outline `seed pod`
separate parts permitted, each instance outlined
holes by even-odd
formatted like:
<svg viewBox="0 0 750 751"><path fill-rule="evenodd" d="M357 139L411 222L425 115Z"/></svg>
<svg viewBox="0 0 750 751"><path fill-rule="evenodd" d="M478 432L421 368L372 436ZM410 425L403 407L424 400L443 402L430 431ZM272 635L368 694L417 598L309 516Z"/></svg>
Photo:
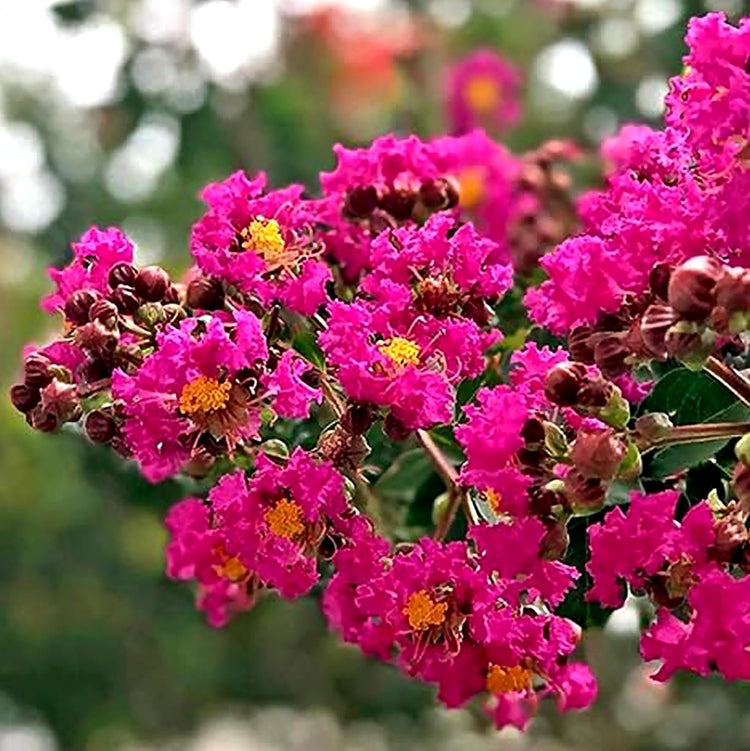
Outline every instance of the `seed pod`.
<svg viewBox="0 0 750 751"><path fill-rule="evenodd" d="M204 276L198 276L190 281L187 286L186 295L186 302L189 308L204 310L216 310L220 309L224 306L225 296L222 282L218 279L214 277Z"/></svg>
<svg viewBox="0 0 750 751"><path fill-rule="evenodd" d="M117 307L122 314L131 315L137 310L140 304L140 300L132 287L122 285L113 291L109 298Z"/></svg>
<svg viewBox="0 0 750 751"><path fill-rule="evenodd" d="M344 212L349 216L356 218L365 218L372 214L378 203L378 195L374 186L370 185L358 186L349 190L346 197L344 207Z"/></svg>
<svg viewBox="0 0 750 751"><path fill-rule="evenodd" d="M86 417L84 424L84 428L87 435L94 443L107 444L117 433L117 425L113 417L104 410L98 409L90 412Z"/></svg>
<svg viewBox="0 0 750 751"><path fill-rule="evenodd" d="M52 380L54 376L50 369L51 363L49 359L44 355L40 353L33 353L24 360L24 382L28 385L37 389L44 387Z"/></svg>
<svg viewBox="0 0 750 751"><path fill-rule="evenodd" d="M123 285L131 287L134 285L138 272L134 266L126 262L121 262L114 265L110 270L108 278L109 285L113 289Z"/></svg>
<svg viewBox="0 0 750 751"><path fill-rule="evenodd" d="M565 362L556 364L546 375L544 390L545 394L550 401L561 406L575 406L578 402L578 395L586 377L586 368L582 364Z"/></svg>
<svg viewBox="0 0 750 751"><path fill-rule="evenodd" d="M640 333L644 345L655 358L665 358L667 354L666 345L666 335L671 326L679 320L679 316L675 310L669 306L663 305L652 305L647 308L640 322Z"/></svg>
<svg viewBox="0 0 750 751"><path fill-rule="evenodd" d="M41 397L39 389L32 386L26 383L20 383L12 386L9 392L11 402L16 409L25 414L29 413L39 404Z"/></svg>
<svg viewBox="0 0 750 751"><path fill-rule="evenodd" d="M91 307L100 297L99 293L92 290L76 290L67 300L64 307L64 314L66 319L71 323L75 325L83 325L89 321L89 311Z"/></svg>
<svg viewBox="0 0 750 751"><path fill-rule="evenodd" d="M92 322L97 321L102 324L105 328L112 329L116 327L118 320L118 309L115 303L110 300L104 299L100 299L95 302L89 310L89 317Z"/></svg>
<svg viewBox="0 0 750 751"><path fill-rule="evenodd" d="M570 452L570 456L577 469L584 477L605 480L613 479L626 453L626 448L622 441L611 428L603 430L581 430L578 434Z"/></svg>

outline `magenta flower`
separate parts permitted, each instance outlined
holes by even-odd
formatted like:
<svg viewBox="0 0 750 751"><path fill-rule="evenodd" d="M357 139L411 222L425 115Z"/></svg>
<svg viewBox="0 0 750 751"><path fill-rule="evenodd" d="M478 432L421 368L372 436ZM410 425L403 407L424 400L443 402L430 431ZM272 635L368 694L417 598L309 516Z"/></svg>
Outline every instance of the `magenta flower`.
<svg viewBox="0 0 750 751"><path fill-rule="evenodd" d="M277 301L297 312L311 316L327 298L325 286L332 277L329 268L319 260L322 248L312 235L317 221L317 202L302 199L303 186L294 185L265 193L266 179L262 172L252 181L242 172L236 172L221 183L210 184L203 190L202 197L210 208L192 228L191 250L201 270L232 285L266 305Z"/></svg>
<svg viewBox="0 0 750 751"><path fill-rule="evenodd" d="M691 612L688 620L680 619L666 608L659 608L655 621L641 639L641 654L645 660L662 660L662 665L653 677L657 680L667 680L676 670L683 669L702 675L707 675L716 670L728 680L750 680L750 578L737 579L723 571L716 569L705 573L686 595Z"/></svg>
<svg viewBox="0 0 750 751"><path fill-rule="evenodd" d="M516 123L521 117L520 91L521 75L516 67L492 50L480 48L458 62L447 70L445 89L446 107L452 133L462 134L477 126L483 126L491 131L498 132Z"/></svg>
<svg viewBox="0 0 750 751"><path fill-rule="evenodd" d="M408 430L428 427L449 421L453 412L454 392L447 375L442 354L422 332L413 332L395 329L361 302L346 304L336 301L329 306L330 314L327 330L320 335L319 342L347 395L353 400L388 408L391 416Z"/></svg>
<svg viewBox="0 0 750 751"><path fill-rule="evenodd" d="M157 482L178 472L203 449L211 451L218 446L230 453L239 442L255 437L260 422L257 383L244 375L265 366L268 350L259 320L249 312L237 311L232 322L216 316L207 319L187 319L177 328L157 335L157 349L132 376L116 369L112 381L112 396L122 402L125 415L123 431L128 444L147 479Z"/></svg>
<svg viewBox="0 0 750 751"><path fill-rule="evenodd" d="M133 259L133 245L120 229L114 227L102 230L93 225L82 236L79 241L72 244L74 257L70 264L63 269L49 268L50 279L56 284L56 290L42 299L42 307L49 312L60 311L64 309L66 301L75 291L88 290L106 295L110 290L108 280L110 269L119 262L131 263Z"/></svg>
<svg viewBox="0 0 750 751"><path fill-rule="evenodd" d="M589 528L591 556L586 568L595 583L586 595L588 599L597 601L608 607L620 607L625 599L625 582L638 591L657 585L657 594L661 594L662 584L669 599L682 597L708 564L709 549L716 541L711 510L705 502L692 507L680 524L673 518L679 494L676 490L652 494L631 492L631 504L626 514L618 507L609 512L603 521ZM660 582L651 581L658 573ZM627 545L620 544L622 540L628 540Z"/></svg>
<svg viewBox="0 0 750 751"><path fill-rule="evenodd" d="M273 403L273 408L281 417L289 419L305 419L309 414L311 404L321 404L323 397L321 389L314 386L307 382L313 374L312 366L293 350L287 350L283 354L275 368L266 380L266 384L270 392L274 394Z"/></svg>
<svg viewBox="0 0 750 751"><path fill-rule="evenodd" d="M347 510L341 478L330 465L317 462L301 449L295 449L285 467L279 467L264 455L257 457L255 474L249 480L242 471L223 476L209 494L207 504L193 498L183 500L171 508L165 521L171 538L167 548L167 574L176 579L197 581L199 586L198 607L206 612L209 622L216 627L224 625L234 613L251 607L260 588L277 589L283 598L293 599L306 593L318 580L317 566L318 548Z"/></svg>

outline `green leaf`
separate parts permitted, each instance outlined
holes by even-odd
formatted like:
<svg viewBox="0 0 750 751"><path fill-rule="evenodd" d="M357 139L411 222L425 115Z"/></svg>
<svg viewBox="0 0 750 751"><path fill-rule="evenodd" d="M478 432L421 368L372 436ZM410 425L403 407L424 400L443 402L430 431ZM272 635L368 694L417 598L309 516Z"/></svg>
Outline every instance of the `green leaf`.
<svg viewBox="0 0 750 751"><path fill-rule="evenodd" d="M293 348L309 362L321 369L325 368L325 359L322 351L318 345L314 334L309 331L300 331L294 334L292 344Z"/></svg>
<svg viewBox="0 0 750 751"><path fill-rule="evenodd" d="M669 414L674 424L679 425L720 422L732 422L750 419L750 409L736 398L734 394L705 372L694 372L684 368L678 368L670 371L660 379L643 405L643 412L664 412ZM650 457L649 474L655 478L662 478L709 460L727 444L729 439L720 439L666 447L658 450Z"/></svg>
<svg viewBox="0 0 750 751"><path fill-rule="evenodd" d="M382 498L394 499L404 503L412 503L420 486L429 479L433 472L433 467L429 459L421 448L407 450L401 454L381 476L374 485L375 492Z"/></svg>

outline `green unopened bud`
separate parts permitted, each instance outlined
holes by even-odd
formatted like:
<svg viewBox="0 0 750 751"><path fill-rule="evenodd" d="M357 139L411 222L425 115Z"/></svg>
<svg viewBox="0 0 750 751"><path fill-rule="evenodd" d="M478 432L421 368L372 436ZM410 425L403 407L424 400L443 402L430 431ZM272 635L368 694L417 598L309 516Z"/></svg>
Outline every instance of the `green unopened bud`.
<svg viewBox="0 0 750 751"><path fill-rule="evenodd" d="M750 433L746 433L735 445L735 454L738 460L744 464L750 466Z"/></svg>
<svg viewBox="0 0 750 751"><path fill-rule="evenodd" d="M151 330L166 320L166 315L162 306L157 303L145 303L139 307L135 313L134 317L137 323Z"/></svg>
<svg viewBox="0 0 750 751"><path fill-rule="evenodd" d="M285 461L289 459L289 449L283 441L278 439L269 439L261 444L261 450L270 457L280 459Z"/></svg>
<svg viewBox="0 0 750 751"><path fill-rule="evenodd" d="M620 429L624 429L627 425L630 419L630 407L619 388L615 387L605 406L598 411L597 415L602 421L615 428Z"/></svg>
<svg viewBox="0 0 750 751"><path fill-rule="evenodd" d="M673 424L668 415L664 413L657 412L644 415L638 418L635 422L635 431L639 440L641 441L644 447L648 446L663 437L668 435L673 427Z"/></svg>
<svg viewBox="0 0 750 751"><path fill-rule="evenodd" d="M556 424L549 422L544 422L544 433L545 437L544 441L545 447L551 456L555 458L564 458L568 453L568 443L565 434Z"/></svg>
<svg viewBox="0 0 750 751"><path fill-rule="evenodd" d="M626 453L617 471L617 478L626 481L631 481L640 476L643 468L641 455L639 450L634 442L628 442Z"/></svg>
<svg viewBox="0 0 750 751"><path fill-rule="evenodd" d="M450 491L446 491L436 497L433 503L432 514L432 518L433 524L438 525L440 521L444 518L449 508L451 499L451 495Z"/></svg>

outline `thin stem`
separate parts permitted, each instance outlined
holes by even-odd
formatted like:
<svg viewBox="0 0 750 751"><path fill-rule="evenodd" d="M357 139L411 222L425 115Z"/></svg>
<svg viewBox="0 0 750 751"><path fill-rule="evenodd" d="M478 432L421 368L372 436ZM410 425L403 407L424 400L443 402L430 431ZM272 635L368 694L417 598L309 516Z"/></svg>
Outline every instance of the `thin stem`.
<svg viewBox="0 0 750 751"><path fill-rule="evenodd" d="M336 417L341 418L346 410L341 399L334 389L324 373L320 372L320 384L321 390L325 399L331 407Z"/></svg>
<svg viewBox="0 0 750 751"><path fill-rule="evenodd" d="M725 386L737 396L742 401L750 407L750 382L734 369L712 355L706 363L705 368L713 377Z"/></svg>
<svg viewBox="0 0 750 751"><path fill-rule="evenodd" d="M684 425L672 427L669 431L650 442L648 449L670 445L700 442L715 439L738 437L750 432L750 422L742 422L738 423L710 423L691 425Z"/></svg>
<svg viewBox="0 0 750 751"><path fill-rule="evenodd" d="M85 398L110 387L111 383L111 378L105 378L86 384L82 384L77 387L76 391L78 398Z"/></svg>
<svg viewBox="0 0 750 751"><path fill-rule="evenodd" d="M463 505L468 514L469 510L468 501L465 493L459 484L458 474L426 430L417 430L417 437L420 443L432 461L438 473L447 485L449 492L448 506L436 526L433 536L434 540L443 540L452 525L459 507Z"/></svg>

